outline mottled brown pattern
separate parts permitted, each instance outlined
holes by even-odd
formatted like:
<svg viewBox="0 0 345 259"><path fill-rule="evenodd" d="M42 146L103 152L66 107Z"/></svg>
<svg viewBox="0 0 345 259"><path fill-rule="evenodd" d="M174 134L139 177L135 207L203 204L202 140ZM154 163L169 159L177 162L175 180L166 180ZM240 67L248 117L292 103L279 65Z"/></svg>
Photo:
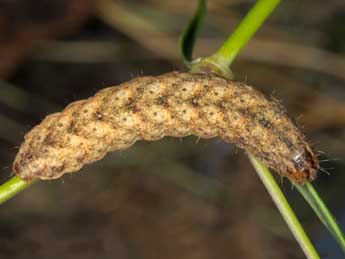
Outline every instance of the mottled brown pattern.
<svg viewBox="0 0 345 259"><path fill-rule="evenodd" d="M173 72L155 77L139 77L120 85L103 89L91 98L71 103L61 112L49 115L27 134L14 162L13 171L17 176L25 180L37 178L44 179L60 178L63 174L77 171L84 165L103 158L107 152L127 148L139 140L157 140L165 136L182 137L193 134L202 138L210 138L218 136L227 142L233 143L251 153L283 176L289 177L294 183L302 184L306 181L314 179L318 165L317 159L304 139L303 135L286 115L284 110L277 101L269 100L253 88L242 83L228 80L213 74L194 74L179 72Z"/></svg>

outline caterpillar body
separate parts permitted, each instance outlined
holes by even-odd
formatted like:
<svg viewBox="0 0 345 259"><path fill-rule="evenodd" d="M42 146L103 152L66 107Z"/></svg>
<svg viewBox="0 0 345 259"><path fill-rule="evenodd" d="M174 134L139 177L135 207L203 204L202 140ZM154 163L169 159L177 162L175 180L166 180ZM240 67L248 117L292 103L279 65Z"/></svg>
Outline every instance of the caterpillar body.
<svg viewBox="0 0 345 259"><path fill-rule="evenodd" d="M19 177L25 180L39 179L53 179L61 177L63 174L78 171L84 165L103 158L107 152L127 148L139 140L157 140L165 136L182 137L193 134L202 138L210 138L218 136L226 142L233 143L251 153L281 175L287 177L297 184L302 184L315 178L319 163L301 132L287 116L283 107L276 101L267 99L264 95L243 83L228 80L214 74L193 74L181 72L171 72L155 77L138 77L120 85L103 89L88 99L74 102L69 105L61 112L49 115L38 125L25 135L25 141L21 146L13 164L13 172Z"/></svg>

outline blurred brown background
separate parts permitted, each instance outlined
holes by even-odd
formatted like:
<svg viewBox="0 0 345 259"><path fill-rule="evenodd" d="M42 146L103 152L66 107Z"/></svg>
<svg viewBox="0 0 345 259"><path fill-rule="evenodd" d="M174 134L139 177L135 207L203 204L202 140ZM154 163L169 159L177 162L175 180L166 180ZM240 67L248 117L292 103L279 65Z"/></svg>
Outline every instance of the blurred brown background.
<svg viewBox="0 0 345 259"><path fill-rule="evenodd" d="M77 174L67 175L60 180L38 183L0 207L0 258L79 258L156 259L289 258L305 258L242 150L216 139L198 141L194 136L182 140L170 138L150 143L139 142L128 150L110 154L103 160L85 168ZM1 183L9 179L10 167L24 134L47 114L58 111L72 101L90 96L103 87L120 83L138 75L156 75L175 69L184 69L177 46L178 36L195 10L197 1L176 1L153 0L138 1L94 0L0 0L0 141ZM239 56L232 68L238 80L244 80L266 93L281 99L292 117L298 118L315 149L323 151L321 166L330 173L320 172L314 184L339 221L341 228L345 230L345 58L345 5L343 0L291 0L283 2ZM253 0L209 0L208 14L196 46L196 56L208 55L216 49L253 4ZM282 186L292 205L323 258L343 258L340 250L297 191L285 180Z"/></svg>

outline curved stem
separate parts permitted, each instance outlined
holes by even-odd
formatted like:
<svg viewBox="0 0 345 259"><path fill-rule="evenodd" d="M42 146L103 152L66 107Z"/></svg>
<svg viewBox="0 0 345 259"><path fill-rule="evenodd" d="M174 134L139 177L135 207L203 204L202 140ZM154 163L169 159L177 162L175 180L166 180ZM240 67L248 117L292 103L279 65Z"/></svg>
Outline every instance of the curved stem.
<svg viewBox="0 0 345 259"><path fill-rule="evenodd" d="M213 55L209 57L214 62L223 66L224 67L229 67L242 48L246 45L249 40L262 25L267 18L273 11L280 2L280 0L258 0L245 17L241 21L235 30L222 45Z"/></svg>
<svg viewBox="0 0 345 259"><path fill-rule="evenodd" d="M249 154L250 160L254 166L259 176L269 193L272 199L278 208L281 214L288 225L294 236L300 245L305 254L308 258L320 258L305 232L299 221L295 215L284 195L277 184L269 170L260 162L256 158Z"/></svg>
<svg viewBox="0 0 345 259"><path fill-rule="evenodd" d="M345 252L345 237L336 221L336 220L330 212L325 204L321 198L316 191L311 183L307 182L304 186L295 185L295 186L312 208L319 218L329 231L333 237L338 243L341 249Z"/></svg>
<svg viewBox="0 0 345 259"><path fill-rule="evenodd" d="M36 181L27 182L21 179L16 176L15 176L0 186L0 204L4 203L5 202L29 186Z"/></svg>
<svg viewBox="0 0 345 259"><path fill-rule="evenodd" d="M190 63L192 60L192 56L195 43L197 36L198 30L200 29L201 25L206 13L206 5L205 0L199 0L198 5L198 9L197 9L195 14L189 24L181 35L179 39L179 44L182 58L187 67L190 67Z"/></svg>

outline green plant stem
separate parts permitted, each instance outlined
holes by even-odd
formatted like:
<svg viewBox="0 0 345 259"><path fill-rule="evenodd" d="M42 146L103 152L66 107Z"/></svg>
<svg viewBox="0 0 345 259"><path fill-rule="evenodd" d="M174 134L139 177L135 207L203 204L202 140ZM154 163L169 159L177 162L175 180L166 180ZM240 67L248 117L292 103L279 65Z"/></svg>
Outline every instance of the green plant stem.
<svg viewBox="0 0 345 259"><path fill-rule="evenodd" d="M0 186L0 204L1 204L5 202L32 184L35 181L27 182L21 179L16 176L14 176L9 180L1 185Z"/></svg>
<svg viewBox="0 0 345 259"><path fill-rule="evenodd" d="M342 232L335 219L326 206L323 201L315 190L311 183L307 182L304 186L296 185L295 186L312 208L319 218L329 231L333 237L338 243L342 250L345 252L345 238Z"/></svg>
<svg viewBox="0 0 345 259"><path fill-rule="evenodd" d="M245 17L241 21L235 30L230 36L216 52L209 58L215 63L224 67L229 67L242 48L246 45L249 40L262 25L267 18L272 12L275 8L280 2L280 0L258 0Z"/></svg>
<svg viewBox="0 0 345 259"><path fill-rule="evenodd" d="M192 56L196 38L198 32L206 13L206 5L205 0L199 0L198 3L198 8L196 12L191 21L179 38L179 42L181 53L182 58L185 63L186 67L190 67L190 63L192 60Z"/></svg>
<svg viewBox="0 0 345 259"><path fill-rule="evenodd" d="M277 184L269 170L260 162L253 156L249 155L250 160L254 166L260 178L264 184L270 195L293 234L296 239L307 257L308 258L320 258L318 254L309 239L300 223L294 213L284 195Z"/></svg>

